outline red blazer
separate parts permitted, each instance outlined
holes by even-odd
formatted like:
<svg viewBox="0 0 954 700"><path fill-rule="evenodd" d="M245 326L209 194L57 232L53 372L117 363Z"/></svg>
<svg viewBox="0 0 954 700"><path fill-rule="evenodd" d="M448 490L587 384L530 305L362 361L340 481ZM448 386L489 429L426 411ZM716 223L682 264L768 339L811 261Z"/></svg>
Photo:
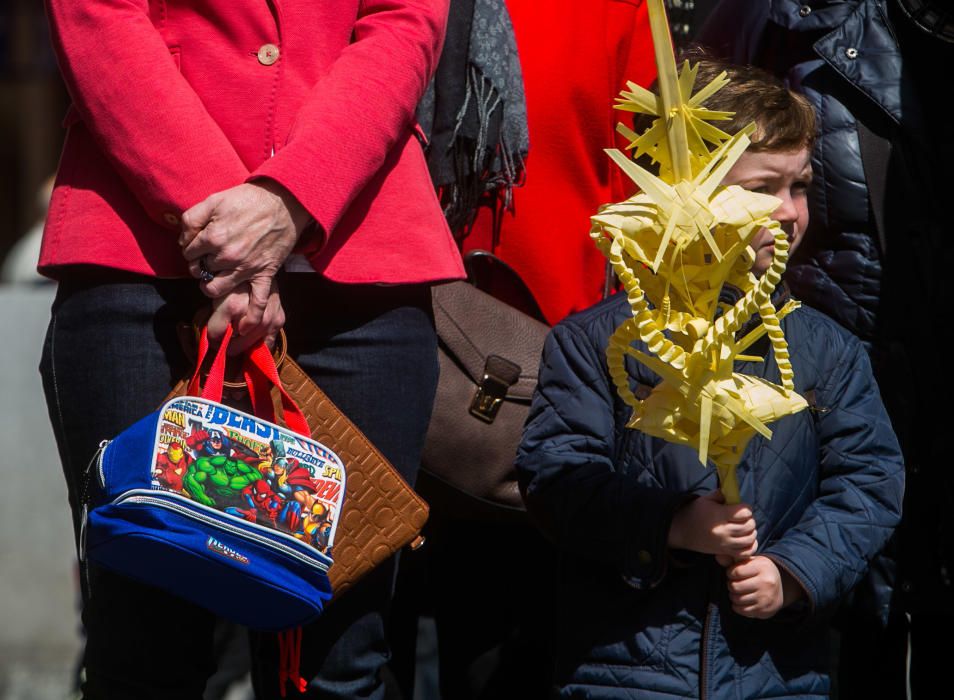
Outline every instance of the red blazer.
<svg viewBox="0 0 954 700"><path fill-rule="evenodd" d="M411 283L461 277L459 256L440 210L414 130L414 110L439 57L449 0L46 0L52 39L73 104L65 122L68 131L50 207L40 259L40 271L55 277L63 264L89 263L163 277L188 276L177 242L180 214L213 193L259 177L273 178L293 193L321 226L315 240L303 242L313 267L333 281Z"/></svg>

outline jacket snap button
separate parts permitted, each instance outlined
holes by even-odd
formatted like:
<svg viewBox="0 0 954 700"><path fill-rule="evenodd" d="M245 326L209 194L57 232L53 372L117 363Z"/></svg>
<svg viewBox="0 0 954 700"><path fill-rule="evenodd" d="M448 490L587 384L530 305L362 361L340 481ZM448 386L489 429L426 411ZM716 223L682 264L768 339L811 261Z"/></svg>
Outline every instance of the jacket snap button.
<svg viewBox="0 0 954 700"><path fill-rule="evenodd" d="M845 54L847 58L852 59L856 59L858 55L858 51L855 47L850 47L845 50Z"/></svg>
<svg viewBox="0 0 954 700"><path fill-rule="evenodd" d="M167 212L163 214L163 218L166 223L171 226L177 226L180 222L179 217L175 214L171 212Z"/></svg>
<svg viewBox="0 0 954 700"><path fill-rule="evenodd" d="M812 11L811 7L807 5L802 5L799 10L799 15L804 18L810 15Z"/></svg>
<svg viewBox="0 0 954 700"><path fill-rule="evenodd" d="M651 554L646 550L639 550L637 554L637 558L639 562L644 565L650 564L652 560Z"/></svg>
<svg viewBox="0 0 954 700"><path fill-rule="evenodd" d="M258 61L263 65L268 66L272 65L279 59L279 50L277 46L269 43L260 47L257 54Z"/></svg>

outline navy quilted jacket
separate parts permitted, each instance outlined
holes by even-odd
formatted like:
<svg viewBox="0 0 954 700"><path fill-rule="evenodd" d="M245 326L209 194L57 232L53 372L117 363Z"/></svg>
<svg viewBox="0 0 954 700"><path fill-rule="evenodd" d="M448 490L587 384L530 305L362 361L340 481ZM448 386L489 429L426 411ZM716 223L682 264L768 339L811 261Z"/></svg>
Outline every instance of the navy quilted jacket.
<svg viewBox="0 0 954 700"><path fill-rule="evenodd" d="M808 598L767 621L746 619L731 612L723 570L710 556L667 551L666 540L673 511L688 498L717 488L714 470L702 467L694 451L624 428L630 412L618 397L606 371L605 350L609 336L631 311L622 294L556 325L546 343L537 390L516 462L529 511L561 549L560 599L557 680L566 698L795 698L828 697L826 612L863 576L869 559L880 549L899 520L903 480L902 460L861 343L824 316L804 306L783 320L799 393L813 395L815 408L777 421L771 442L757 436L749 444L739 468L742 499L754 507L761 552L789 571L808 592ZM737 370L779 382L770 347L763 342L764 363L740 363ZM653 387L659 379L635 361L629 368L636 382Z"/></svg>

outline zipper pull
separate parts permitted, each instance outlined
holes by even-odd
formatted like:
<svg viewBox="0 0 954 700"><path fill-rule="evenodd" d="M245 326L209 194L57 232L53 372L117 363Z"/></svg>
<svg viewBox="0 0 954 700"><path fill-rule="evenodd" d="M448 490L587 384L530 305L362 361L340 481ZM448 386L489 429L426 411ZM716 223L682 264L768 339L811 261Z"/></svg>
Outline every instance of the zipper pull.
<svg viewBox="0 0 954 700"><path fill-rule="evenodd" d="M78 549L78 559L82 567L85 562L86 556L87 535L88 517L88 506L84 503L82 508L80 521Z"/></svg>
<svg viewBox="0 0 954 700"><path fill-rule="evenodd" d="M110 440L103 440L99 442L98 448L89 461L86 468L85 467L84 473L88 475L90 472L94 463L96 462L99 456L108 444Z"/></svg>
<svg viewBox="0 0 954 700"><path fill-rule="evenodd" d="M103 465L105 450L111 443L111 440L102 440L99 445L99 448L96 456L97 472L97 476L100 487L105 490L106 486L105 479L105 475Z"/></svg>

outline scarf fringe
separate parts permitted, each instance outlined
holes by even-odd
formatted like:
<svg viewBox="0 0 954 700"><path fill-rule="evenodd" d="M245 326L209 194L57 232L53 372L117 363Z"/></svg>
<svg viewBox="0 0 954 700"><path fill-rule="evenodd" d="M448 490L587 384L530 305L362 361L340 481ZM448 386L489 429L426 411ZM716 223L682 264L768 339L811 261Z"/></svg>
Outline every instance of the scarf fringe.
<svg viewBox="0 0 954 700"><path fill-rule="evenodd" d="M465 99L457 115L454 133L447 151L454 165L455 179L439 190L441 206L456 240L461 245L472 228L479 204L489 204L495 210L493 238L495 247L498 242L500 217L497 212L513 212L513 188L524 184L526 172L525 163L526 154L510 144L504 129L506 106L499 91L477 66L471 65L468 71ZM471 109L476 113L477 129L474 137L460 133Z"/></svg>

